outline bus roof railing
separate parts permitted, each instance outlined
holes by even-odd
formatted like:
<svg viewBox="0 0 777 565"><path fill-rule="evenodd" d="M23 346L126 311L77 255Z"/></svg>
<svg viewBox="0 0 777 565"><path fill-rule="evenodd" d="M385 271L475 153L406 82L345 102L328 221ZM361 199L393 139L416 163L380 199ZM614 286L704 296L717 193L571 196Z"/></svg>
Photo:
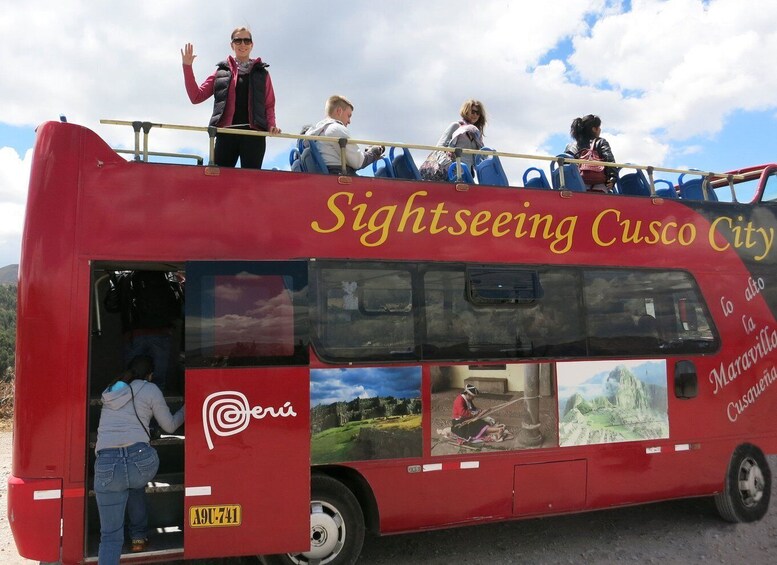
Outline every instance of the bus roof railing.
<svg viewBox="0 0 777 565"><path fill-rule="evenodd" d="M302 140L324 141L338 143L341 149L341 161L344 161L345 146L349 144L370 145L435 151L439 150L454 153L458 171L460 176L462 154L469 154L487 156L494 155L505 158L556 162L559 168L559 189L563 191L566 187L563 165L588 163L608 167L642 170L647 172L651 196L656 196L653 172L665 172L698 176L702 178L702 191L705 200L709 200L708 194L709 186L714 179L719 187L724 182L730 186L733 201L737 202L734 187L734 180L740 181L749 179L748 174L735 174L694 169L684 169L627 163L584 160L565 155L552 156L506 152L487 149L483 150L394 142L312 135L279 133L274 134L257 130L156 123L145 121L133 121L101 119L100 124L110 125L131 126L135 133L135 150L120 150L124 153L133 154L136 161L148 162L148 156L175 156L198 159L198 164L202 164L202 158L194 155L153 152L148 151L148 139L150 131L155 128L209 133L209 159L208 166L215 166L215 139L217 134L245 135ZM140 149L140 131L143 132L143 150Z"/></svg>
<svg viewBox="0 0 777 565"><path fill-rule="evenodd" d="M200 155L182 153L172 152L168 152L148 151L146 156L168 157L172 157L190 159L194 160L200 166L204 164L204 158ZM116 153L136 155L136 160L140 160L139 159L135 150L121 149L115 149Z"/></svg>

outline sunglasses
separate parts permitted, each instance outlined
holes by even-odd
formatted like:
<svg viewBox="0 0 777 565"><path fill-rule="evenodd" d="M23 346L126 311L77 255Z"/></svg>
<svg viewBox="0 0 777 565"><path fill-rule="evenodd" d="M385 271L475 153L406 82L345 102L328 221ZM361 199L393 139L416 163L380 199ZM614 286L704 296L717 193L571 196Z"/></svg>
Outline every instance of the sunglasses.
<svg viewBox="0 0 777 565"><path fill-rule="evenodd" d="M471 108L470 111L472 113L480 115L481 113L479 109L475 108Z"/></svg>
<svg viewBox="0 0 777 565"><path fill-rule="evenodd" d="M235 44L242 44L247 45L252 44L252 38L233 38L232 41Z"/></svg>

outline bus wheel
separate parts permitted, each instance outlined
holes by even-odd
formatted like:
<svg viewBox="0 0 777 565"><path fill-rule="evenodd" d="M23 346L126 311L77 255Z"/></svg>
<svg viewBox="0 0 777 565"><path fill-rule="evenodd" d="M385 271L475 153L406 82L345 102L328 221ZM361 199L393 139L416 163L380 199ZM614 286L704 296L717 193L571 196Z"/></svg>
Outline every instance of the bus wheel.
<svg viewBox="0 0 777 565"><path fill-rule="evenodd" d="M737 447L732 456L728 470L723 491L715 495L715 501L718 512L724 520L732 522L751 522L759 520L766 514L769 505L771 492L771 472L763 453L755 446L748 444L744 444Z"/></svg>
<svg viewBox="0 0 777 565"><path fill-rule="evenodd" d="M325 475L313 475L311 479L310 530L311 549L307 552L294 554L263 556L262 561L268 564L282 564L305 565L309 564L332 565L351 565L355 563L361 551L365 533L364 519L359 503L351 491L337 480Z"/></svg>

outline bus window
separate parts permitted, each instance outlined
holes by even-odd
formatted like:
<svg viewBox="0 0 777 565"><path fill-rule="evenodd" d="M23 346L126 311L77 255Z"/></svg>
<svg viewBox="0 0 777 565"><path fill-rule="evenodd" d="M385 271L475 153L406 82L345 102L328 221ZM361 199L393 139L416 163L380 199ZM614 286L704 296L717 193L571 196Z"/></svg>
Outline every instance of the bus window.
<svg viewBox="0 0 777 565"><path fill-rule="evenodd" d="M777 202L777 170L767 177L763 190L761 200L764 202Z"/></svg>
<svg viewBox="0 0 777 565"><path fill-rule="evenodd" d="M191 263L187 266L186 337L186 353L187 367L221 366L252 366L305 363L302 330L303 325L298 321L305 305L305 264L261 263L226 263Z"/></svg>
<svg viewBox="0 0 777 565"><path fill-rule="evenodd" d="M503 359L551 356L573 356L586 354L580 305L578 277L573 269L515 269L511 275L508 269L500 269L498 276L509 290L499 299L499 284L495 277L490 279L490 300L471 300L473 294L483 296L477 286L485 281L480 276L484 269L466 271L462 268L429 271L424 274L424 308L426 324L426 335L423 349L425 359ZM521 284L531 295L530 299L518 298L514 291ZM473 281L472 272L476 272L479 280ZM490 273L496 273L497 269L486 269Z"/></svg>
<svg viewBox="0 0 777 565"><path fill-rule="evenodd" d="M352 266L344 264L327 264L319 262L313 264L314 293L316 304L313 321L317 352L323 359L342 360L408 359L414 355L414 321L412 309L412 277L408 270L385 265L360 264Z"/></svg>
<svg viewBox="0 0 777 565"><path fill-rule="evenodd" d="M590 355L656 355L668 353L690 353L713 352L719 344L695 283L687 273L676 271L662 272L618 270L589 270L584 273L584 296L587 315Z"/></svg>
<svg viewBox="0 0 777 565"><path fill-rule="evenodd" d="M542 292L537 271L503 267L473 267L467 270L467 293L470 301L476 304L530 304L542 297Z"/></svg>

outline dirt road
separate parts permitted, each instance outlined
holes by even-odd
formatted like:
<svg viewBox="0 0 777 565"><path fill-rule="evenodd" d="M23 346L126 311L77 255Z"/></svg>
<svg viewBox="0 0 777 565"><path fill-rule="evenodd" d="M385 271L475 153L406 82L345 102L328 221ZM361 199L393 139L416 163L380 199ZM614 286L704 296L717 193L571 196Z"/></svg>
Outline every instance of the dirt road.
<svg viewBox="0 0 777 565"><path fill-rule="evenodd" d="M736 564L769 565L777 562L777 480L772 483L772 507L765 519L754 524L728 524L718 519L712 502L707 499L688 500L586 514L479 526L380 538L367 538L360 562L371 565L420 564L510 564L521 562L548 565L587 563L596 564L646 563L669 564ZM18 556L10 532L6 515L7 476L10 471L10 432L0 431L0 564L19 565L34 563ZM777 455L769 458L773 473L777 471ZM217 560L225 565L233 560Z"/></svg>

